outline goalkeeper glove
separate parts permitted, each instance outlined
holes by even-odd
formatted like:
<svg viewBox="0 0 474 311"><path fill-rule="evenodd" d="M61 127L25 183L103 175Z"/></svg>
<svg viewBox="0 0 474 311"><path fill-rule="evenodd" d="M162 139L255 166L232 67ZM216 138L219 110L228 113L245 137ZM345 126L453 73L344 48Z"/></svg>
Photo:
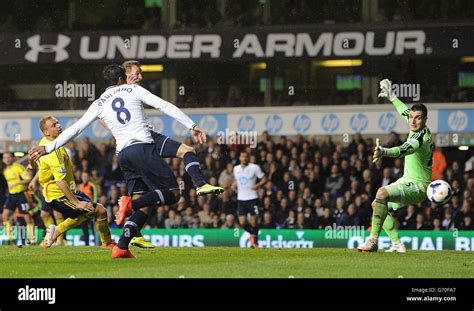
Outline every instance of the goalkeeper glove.
<svg viewBox="0 0 474 311"><path fill-rule="evenodd" d="M387 98L391 101L393 101L398 98L392 93L392 83L390 80L386 79L385 79L381 81L380 81L379 85L381 90L378 96L378 97L382 97Z"/></svg>
<svg viewBox="0 0 474 311"><path fill-rule="evenodd" d="M371 162L375 163L380 159L387 154L387 149L380 146L380 140L378 137L376 140L376 145L374 150L373 161Z"/></svg>

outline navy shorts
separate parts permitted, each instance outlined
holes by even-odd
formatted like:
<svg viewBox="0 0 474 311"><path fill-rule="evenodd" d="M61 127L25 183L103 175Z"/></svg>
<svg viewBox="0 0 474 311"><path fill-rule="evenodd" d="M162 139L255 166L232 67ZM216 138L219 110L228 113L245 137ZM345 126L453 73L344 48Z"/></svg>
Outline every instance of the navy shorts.
<svg viewBox="0 0 474 311"><path fill-rule="evenodd" d="M41 211L48 212L48 213L52 213L53 211L52 206L51 208L51 203L46 202L44 198L42 198L41 201Z"/></svg>
<svg viewBox="0 0 474 311"><path fill-rule="evenodd" d="M181 144L181 143L172 139L167 136L152 130L151 133L153 139L159 151L160 156L163 158L171 158L176 157L177 152Z"/></svg>
<svg viewBox="0 0 474 311"><path fill-rule="evenodd" d="M160 155L160 151L156 144L139 143L129 146L122 150L118 155L119 163L127 184L127 189L128 195L144 193L160 189L167 189L173 191L179 190L176 178L171 168L163 159Z"/></svg>
<svg viewBox="0 0 474 311"><path fill-rule="evenodd" d="M76 218L80 216L88 213L87 211L81 210L76 207L73 203L64 196L58 199L52 200L49 204L53 209L63 214L64 218ZM80 201L91 202L90 198L80 190L76 190L75 194L74 194L76 198ZM97 205L97 203L93 202L94 209Z"/></svg>
<svg viewBox="0 0 474 311"><path fill-rule="evenodd" d="M26 191L23 192L15 194L8 194L3 208L13 211L17 210L19 214L27 214L28 212L32 207L32 203L30 200Z"/></svg>
<svg viewBox="0 0 474 311"><path fill-rule="evenodd" d="M259 214L258 209L258 199L251 199L253 200L249 200L241 201L243 200L238 200L238 206L237 210L238 216L247 216L247 214L249 214L253 216Z"/></svg>

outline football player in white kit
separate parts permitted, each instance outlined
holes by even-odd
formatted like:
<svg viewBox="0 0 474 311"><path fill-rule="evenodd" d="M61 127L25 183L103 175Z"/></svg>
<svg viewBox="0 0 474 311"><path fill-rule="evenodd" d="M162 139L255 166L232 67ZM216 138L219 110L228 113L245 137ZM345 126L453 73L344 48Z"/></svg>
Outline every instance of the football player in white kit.
<svg viewBox="0 0 474 311"><path fill-rule="evenodd" d="M266 183L267 179L259 166L249 162L249 156L248 152L244 151L239 155L240 164L234 167L233 172L235 179L234 185L237 189L238 211L237 210L239 222L241 227L250 234L250 244L252 248L258 248L258 234L259 230L258 223L258 198L257 189ZM250 224L247 220L248 215L250 215ZM257 184L257 178L261 180Z"/></svg>
<svg viewBox="0 0 474 311"><path fill-rule="evenodd" d="M153 126L146 120L145 120L149 125L151 135L159 150L161 158L172 158L176 157L182 159L185 165L185 169L192 179L196 189L196 195L201 196L209 193L220 194L225 190L221 187L213 186L207 183L202 173L199 161L194 148L155 131L153 130ZM139 85L143 78L141 66L140 62L136 60L127 60L122 65L126 72L128 84L137 84ZM154 248L155 246L149 242L142 236L141 232L138 232L136 236L131 240L130 244L142 248ZM116 216L116 222L119 226L122 224L126 216L126 211L121 209ZM106 123L101 120L102 126L107 127Z"/></svg>
<svg viewBox="0 0 474 311"><path fill-rule="evenodd" d="M31 161L35 161L41 156L59 148L78 135L96 119L103 120L116 140L116 151L119 157L120 166L126 179L129 197L121 198L120 209L133 214L125 224L123 232L118 244L112 251L112 258L135 258L128 248L130 241L143 226L147 219L150 207L162 205L170 205L176 202L180 198L179 188L172 170L160 155L160 151L154 142L144 114L143 103L161 110L178 121L191 131L193 138L202 145L206 140L206 133L193 122L190 118L174 105L154 95L139 85L125 84L127 79L125 69L121 66L115 64L105 67L103 74L107 88L100 98L93 102L89 108L79 120L64 131L53 141L47 145L32 148L29 153Z"/></svg>

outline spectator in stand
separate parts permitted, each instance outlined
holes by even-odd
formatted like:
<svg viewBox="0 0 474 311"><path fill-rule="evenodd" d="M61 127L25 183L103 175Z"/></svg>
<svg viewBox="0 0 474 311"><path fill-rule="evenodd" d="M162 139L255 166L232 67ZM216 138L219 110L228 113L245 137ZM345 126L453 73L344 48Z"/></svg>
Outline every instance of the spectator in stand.
<svg viewBox="0 0 474 311"><path fill-rule="evenodd" d="M415 230L416 228L416 219L417 215L416 213L415 206L410 204L406 210L407 211L401 211L399 219L400 227L400 229L405 230Z"/></svg>
<svg viewBox="0 0 474 311"><path fill-rule="evenodd" d="M336 221L332 216L331 210L329 207L325 207L323 216L318 219L318 229L324 229L328 227L331 227L331 229L336 222Z"/></svg>
<svg viewBox="0 0 474 311"><path fill-rule="evenodd" d="M344 180L343 176L339 173L339 169L337 165L333 165L331 168L331 173L330 177L326 180L325 189L327 191L333 196L336 196L341 194L341 190L344 182Z"/></svg>
<svg viewBox="0 0 474 311"><path fill-rule="evenodd" d="M469 217L472 218L474 213L471 210L471 203L467 200L463 202L461 209L457 210L458 211L454 213L454 219L455 227L458 228L462 227L464 220L465 217Z"/></svg>
<svg viewBox="0 0 474 311"><path fill-rule="evenodd" d="M206 228L210 228L212 225L213 220L212 219L213 216L210 211L210 205L207 203L206 202L203 206L203 207L202 211L198 212L198 216L200 221L201 227Z"/></svg>
<svg viewBox="0 0 474 311"><path fill-rule="evenodd" d="M444 228L442 226L441 220L439 218L435 218L433 221L433 230L438 231L444 230Z"/></svg>
<svg viewBox="0 0 474 311"><path fill-rule="evenodd" d="M416 216L416 224L415 229L418 230L432 230L432 226L427 224L425 221L424 217L422 213L418 213Z"/></svg>
<svg viewBox="0 0 474 311"><path fill-rule="evenodd" d="M472 221L472 217L470 216L465 216L463 219L463 223L459 226L459 230L474 230L474 225Z"/></svg>
<svg viewBox="0 0 474 311"><path fill-rule="evenodd" d="M445 230L452 230L456 227L455 226L453 218L453 213L451 209L447 208L445 211L444 216L444 218L442 222L442 226L444 229Z"/></svg>
<svg viewBox="0 0 474 311"><path fill-rule="evenodd" d="M122 172L119 166L118 159L117 155L113 155L112 160L112 162L105 167L105 175L107 176L106 180L113 181L115 182L124 180Z"/></svg>
<svg viewBox="0 0 474 311"><path fill-rule="evenodd" d="M295 214L294 210L290 210L288 216L285 221L283 225L283 228L286 229L293 229L297 228L296 214Z"/></svg>
<svg viewBox="0 0 474 311"><path fill-rule="evenodd" d="M176 218L176 214L174 210L170 210L168 214L168 218L166 218L164 223L166 229L173 229L177 228Z"/></svg>
<svg viewBox="0 0 474 311"><path fill-rule="evenodd" d="M238 226L235 220L235 218L233 214L228 214L227 216L226 214L225 223L220 227L223 229L233 229L238 228Z"/></svg>
<svg viewBox="0 0 474 311"><path fill-rule="evenodd" d="M271 213L267 211L267 212L264 213L263 217L263 221L261 227L263 229L276 229L276 225L273 220L272 215Z"/></svg>
<svg viewBox="0 0 474 311"><path fill-rule="evenodd" d="M343 213L343 214L340 219L339 224L340 226L347 227L352 227L359 226L360 224L360 219L358 215L357 216L357 211L355 206L356 205L352 203L347 207L347 211Z"/></svg>
<svg viewBox="0 0 474 311"><path fill-rule="evenodd" d="M394 182L395 182L395 180L392 176L392 172L390 168L385 168L383 171L383 175L381 179L378 180L376 184L376 188L378 188L386 186Z"/></svg>
<svg viewBox="0 0 474 311"><path fill-rule="evenodd" d="M221 172L219 176L218 182L219 186L223 187L225 189L229 189L234 181L235 180L233 172L234 165L231 163L227 163L226 168L226 169Z"/></svg>

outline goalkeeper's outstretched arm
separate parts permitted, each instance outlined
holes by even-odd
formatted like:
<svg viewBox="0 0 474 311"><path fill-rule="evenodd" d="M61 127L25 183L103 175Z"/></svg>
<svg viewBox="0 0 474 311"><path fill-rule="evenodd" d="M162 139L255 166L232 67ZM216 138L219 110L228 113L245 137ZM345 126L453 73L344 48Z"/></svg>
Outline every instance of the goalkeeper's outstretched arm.
<svg viewBox="0 0 474 311"><path fill-rule="evenodd" d="M405 119L408 124L409 121L409 108L406 106L407 105L397 98L395 94L393 94L392 89L392 83L389 79L385 79L380 82L380 88L381 90L378 96L380 97L384 97L390 100L395 107L398 113Z"/></svg>
<svg viewBox="0 0 474 311"><path fill-rule="evenodd" d="M402 145L390 148L385 148L381 146L378 137L376 141L376 146L374 152L373 162L377 162L380 158L384 157L401 158L414 153L414 152L420 148L420 144L419 139L422 139L422 133L415 133L409 137L407 141L402 144Z"/></svg>

